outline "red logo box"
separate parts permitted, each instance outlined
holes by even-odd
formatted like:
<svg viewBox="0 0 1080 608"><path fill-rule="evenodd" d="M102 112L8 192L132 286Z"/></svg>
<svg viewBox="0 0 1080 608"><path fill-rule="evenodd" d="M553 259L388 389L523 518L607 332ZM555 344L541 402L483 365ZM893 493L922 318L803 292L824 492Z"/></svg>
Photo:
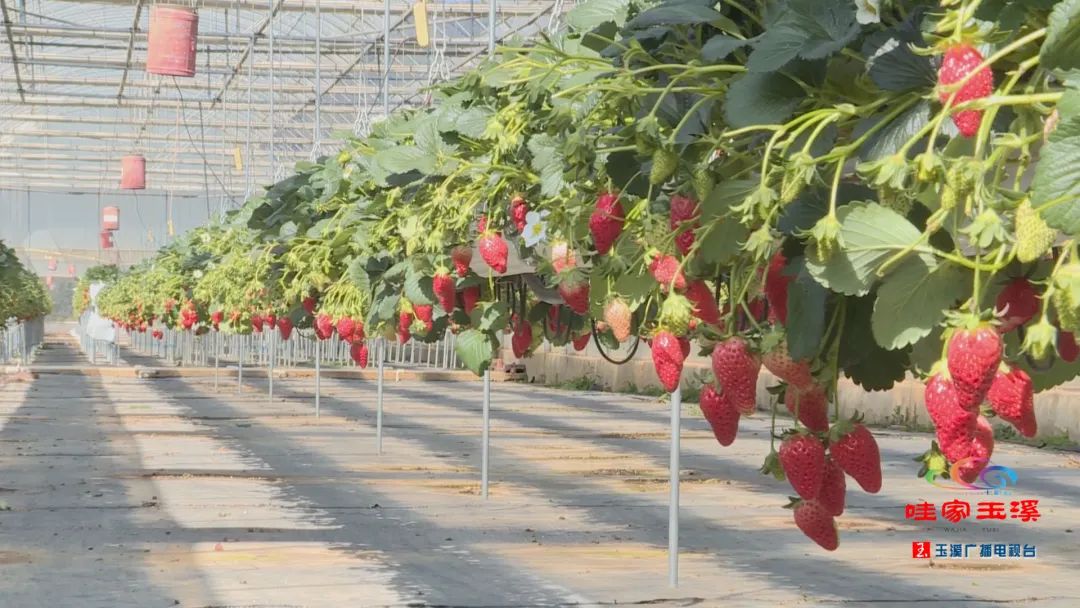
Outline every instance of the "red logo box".
<svg viewBox="0 0 1080 608"><path fill-rule="evenodd" d="M931 556L930 541L914 541L912 544L912 558L924 558L929 559Z"/></svg>

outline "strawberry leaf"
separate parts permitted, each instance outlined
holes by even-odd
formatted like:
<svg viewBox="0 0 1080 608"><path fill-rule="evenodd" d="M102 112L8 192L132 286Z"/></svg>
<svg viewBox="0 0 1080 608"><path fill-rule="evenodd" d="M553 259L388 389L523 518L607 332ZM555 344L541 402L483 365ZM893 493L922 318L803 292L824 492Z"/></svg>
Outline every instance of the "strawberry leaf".
<svg viewBox="0 0 1080 608"><path fill-rule="evenodd" d="M459 358L467 369L480 376L489 368L495 352L497 343L492 335L475 329L467 329L457 336L455 342L455 350Z"/></svg>
<svg viewBox="0 0 1080 608"><path fill-rule="evenodd" d="M1049 17L1047 25L1047 36L1040 52L1040 61L1043 68L1054 70L1068 70L1080 67L1080 0L1062 0L1054 8Z"/></svg>
<svg viewBox="0 0 1080 608"><path fill-rule="evenodd" d="M971 280L968 272L952 264L937 264L921 258L912 258L905 261L897 270L886 277L878 290L872 318L873 335L878 344L889 351L913 344L930 333L944 318L945 311L952 308L958 300L966 298L970 292Z"/></svg>

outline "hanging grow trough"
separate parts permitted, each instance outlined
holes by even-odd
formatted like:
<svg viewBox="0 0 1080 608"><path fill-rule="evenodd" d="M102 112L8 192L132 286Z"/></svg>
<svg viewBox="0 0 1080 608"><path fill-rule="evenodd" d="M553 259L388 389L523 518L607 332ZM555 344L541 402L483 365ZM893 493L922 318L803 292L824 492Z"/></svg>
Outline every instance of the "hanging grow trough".
<svg viewBox="0 0 1080 608"><path fill-rule="evenodd" d="M102 231L115 231L119 230L119 211L118 207L113 206L103 207L102 214Z"/></svg>
<svg viewBox="0 0 1080 608"><path fill-rule="evenodd" d="M198 26L198 15L194 9L181 6L156 5L151 8L150 16L146 68L147 73L170 76L192 77L196 70L196 45Z"/></svg>
<svg viewBox="0 0 1080 608"><path fill-rule="evenodd" d="M120 188L125 189L136 190L145 189L145 158L141 155L128 155L121 158L121 169Z"/></svg>

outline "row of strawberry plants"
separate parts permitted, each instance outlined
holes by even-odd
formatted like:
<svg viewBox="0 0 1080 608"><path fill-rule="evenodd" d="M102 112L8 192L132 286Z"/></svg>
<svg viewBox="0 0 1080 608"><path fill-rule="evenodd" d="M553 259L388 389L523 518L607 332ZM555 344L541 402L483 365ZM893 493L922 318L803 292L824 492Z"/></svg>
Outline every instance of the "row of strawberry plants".
<svg viewBox="0 0 1080 608"><path fill-rule="evenodd" d="M1080 66L1080 2L988 0L782 0L768 4L687 0L587 0L568 14L569 33L524 47L502 46L494 59L433 91L433 106L398 112L334 156L308 164L217 222L191 232L121 278L102 295L102 308L118 322L139 330L156 319L196 332L313 329L322 340L338 334L366 353L366 335L432 341L453 330L460 359L479 375L496 355L499 332L508 332L515 355L523 358L544 341L581 346L592 336L608 349L638 338L649 342L659 381L669 392L678 386L691 348L711 357L714 380L702 389L702 409L722 446L735 440L740 419L757 411L757 379L763 365L777 378L772 409L783 403L794 417L789 429L777 428L763 471L791 480L795 522L827 550L838 545L834 518L843 512L847 474L869 493L881 488L880 460L875 440L858 419L840 420L837 387L842 376L866 390L887 390L909 375L929 379L925 401L938 433L921 473L977 479L993 452L992 417L1034 435L1033 394L1080 374L1073 332L1080 330L1080 258L1073 238L1080 230L1080 95L1074 70ZM529 292L513 277L524 268L545 284Z"/></svg>
<svg viewBox="0 0 1080 608"><path fill-rule="evenodd" d="M24 266L16 255L15 251L0 241L0 328L10 320L23 321L43 317L51 311L51 300L40 278Z"/></svg>

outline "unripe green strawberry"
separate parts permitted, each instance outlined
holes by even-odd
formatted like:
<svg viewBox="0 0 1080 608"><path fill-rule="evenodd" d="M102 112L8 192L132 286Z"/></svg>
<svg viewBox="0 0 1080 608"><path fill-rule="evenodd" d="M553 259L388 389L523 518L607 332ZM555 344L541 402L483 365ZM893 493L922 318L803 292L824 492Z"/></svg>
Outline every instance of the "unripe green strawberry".
<svg viewBox="0 0 1080 608"><path fill-rule="evenodd" d="M1065 331L1075 333L1080 330L1080 263L1074 262L1062 266L1054 275L1053 291L1051 299L1058 316L1058 327Z"/></svg>
<svg viewBox="0 0 1080 608"><path fill-rule="evenodd" d="M677 294L671 294L665 300L662 306L659 321L659 326L669 331L678 337L686 334L691 318L692 306L689 300L684 296Z"/></svg>
<svg viewBox="0 0 1080 608"><path fill-rule="evenodd" d="M650 183L654 185L658 185L663 183L674 174L678 164L678 156L674 151L663 148L659 148L654 151L652 158L652 166L649 178Z"/></svg>
<svg viewBox="0 0 1080 608"><path fill-rule="evenodd" d="M1017 246L1017 258L1020 262L1027 263L1037 260L1047 253L1057 238L1057 231L1050 227L1033 208L1029 200L1025 199L1021 202L1016 211L1015 222L1015 227Z"/></svg>
<svg viewBox="0 0 1080 608"><path fill-rule="evenodd" d="M697 168L694 172L692 177L693 183L693 188L698 200L704 201L710 194L714 186L713 179L708 167L703 166Z"/></svg>

